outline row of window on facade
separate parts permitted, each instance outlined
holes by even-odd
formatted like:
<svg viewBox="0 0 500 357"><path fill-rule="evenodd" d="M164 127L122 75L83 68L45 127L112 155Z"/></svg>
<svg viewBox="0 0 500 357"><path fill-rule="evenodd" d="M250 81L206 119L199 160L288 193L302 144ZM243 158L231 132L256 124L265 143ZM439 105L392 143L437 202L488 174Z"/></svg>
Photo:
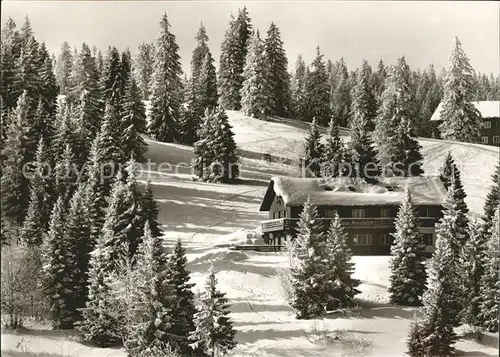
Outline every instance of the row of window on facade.
<svg viewBox="0 0 500 357"><path fill-rule="evenodd" d="M357 209L352 209L352 218L366 218L365 209L355 208ZM428 208L424 207L419 207L419 217L432 217L430 213ZM380 208L380 218L389 218L391 217L389 208ZM273 212L273 219L286 218L286 210L279 211ZM333 218L336 212L335 210L326 210L325 213L325 218Z"/></svg>
<svg viewBox="0 0 500 357"><path fill-rule="evenodd" d="M493 136L492 144L499 144L500 142L500 136ZM482 136L482 138L481 139L483 144L488 144L489 142L489 137L487 136Z"/></svg>

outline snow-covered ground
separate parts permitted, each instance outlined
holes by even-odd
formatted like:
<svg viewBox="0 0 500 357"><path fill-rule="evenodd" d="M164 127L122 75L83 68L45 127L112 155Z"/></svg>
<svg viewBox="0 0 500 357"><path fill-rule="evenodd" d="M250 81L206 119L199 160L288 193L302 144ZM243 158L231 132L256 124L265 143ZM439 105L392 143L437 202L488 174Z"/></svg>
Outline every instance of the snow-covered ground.
<svg viewBox="0 0 500 357"><path fill-rule="evenodd" d="M413 308L404 308L388 304L387 287L389 282L388 257L355 257L356 267L356 277L363 281L359 298L359 308L347 315L333 315L320 320L296 320L288 305L280 284L278 270L286 266L286 258L278 254L230 251L225 248L214 248L201 235L188 244L189 268L192 272L192 281L196 283L195 292L202 289L207 269L212 263L216 270L220 289L225 292L230 300L233 320L238 332L236 336L239 343L232 356L247 357L330 356L366 356L395 357L403 356L406 349L405 343L410 322L417 310ZM2 337L2 350L23 350L54 357L67 356L92 357L96 356L117 357L126 356L121 349L98 349L79 344L74 334L51 330L40 325L34 328L20 333L3 332ZM488 333L481 344L462 338L456 345L460 356L497 356L498 337ZM167 245L171 246L175 240L168 240ZM30 356L28 353L10 356ZM459 328L456 332L460 334L464 331ZM332 338L325 340L325 335Z"/></svg>
<svg viewBox="0 0 500 357"><path fill-rule="evenodd" d="M165 167L159 172L158 163L189 163L192 157L192 148L180 145L159 143L149 140L148 158L155 164L145 173L152 179L154 193L159 205L161 222L165 233L165 245L170 248L179 237L187 248L189 263L196 291L203 289L203 281L210 263L216 268L221 290L227 293L231 303L239 344L233 356L250 357L357 356L404 357L408 327L416 309L388 305L387 287L389 283L388 257L355 257L357 278L362 280L359 308L347 316L338 315L315 321L296 320L288 305L281 287L278 271L286 266L286 259L279 254L230 251L223 246L237 242L252 242L253 232L267 215L258 212L269 178L275 175L288 175L296 173L296 168L285 163L268 162L259 160L260 153L296 160L303 149L303 139L309 125L282 119L266 122L245 117L237 112L229 112L230 121L234 128L237 143L246 156L242 160L242 183L235 185L210 184L193 181L188 166L175 171ZM469 206L472 212L480 215L484 200L499 153L499 148L426 139L421 141L427 174L436 173L447 151L451 151L461 169ZM74 334L50 330L45 326L35 325L22 332L2 332L2 356L87 357L117 357L126 355L121 349L98 349L80 344ZM488 334L480 344L463 338L456 345L459 356L498 356L498 337ZM340 337L336 340L320 338L323 334Z"/></svg>

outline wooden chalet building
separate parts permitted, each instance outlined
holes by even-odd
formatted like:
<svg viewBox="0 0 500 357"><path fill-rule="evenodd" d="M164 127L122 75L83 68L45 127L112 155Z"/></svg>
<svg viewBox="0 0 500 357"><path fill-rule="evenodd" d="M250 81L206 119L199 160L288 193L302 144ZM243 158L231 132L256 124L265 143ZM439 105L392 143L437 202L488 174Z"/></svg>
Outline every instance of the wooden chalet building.
<svg viewBox="0 0 500 357"><path fill-rule="evenodd" d="M483 124L481 135L480 143L495 146L500 146L500 101L478 101L472 103L480 113ZM432 122L440 123L442 121L441 116L442 104L441 102L431 117Z"/></svg>
<svg viewBox="0 0 500 357"><path fill-rule="evenodd" d="M423 235L427 252L432 252L435 240L434 225L441 217L442 205L446 191L439 177L394 177L382 179L375 185L343 178L336 179L272 177L259 211L269 213L269 220L262 221L261 228L264 241L270 245L282 245L286 239L293 239L302 207L308 196L313 204L317 206L325 231L329 228L330 221L336 210L342 219L342 223L348 236L348 243L356 255L389 255L393 237L389 234L395 231L394 221L406 187L410 190L413 203L420 218L420 229Z"/></svg>

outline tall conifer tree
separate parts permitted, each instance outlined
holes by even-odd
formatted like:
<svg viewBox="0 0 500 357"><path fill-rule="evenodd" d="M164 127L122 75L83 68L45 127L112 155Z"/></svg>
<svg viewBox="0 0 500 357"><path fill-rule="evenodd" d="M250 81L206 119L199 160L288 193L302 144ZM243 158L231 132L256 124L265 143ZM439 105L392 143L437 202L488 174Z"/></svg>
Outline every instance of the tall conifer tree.
<svg viewBox="0 0 500 357"><path fill-rule="evenodd" d="M399 208L398 215L396 221L396 231L393 235L394 239L394 243L391 247L391 273L389 290L391 302L402 305L416 306L421 304L426 281L426 274L423 259L423 255L425 248L419 229L418 218L414 210L410 192L406 190L403 200Z"/></svg>
<svg viewBox="0 0 500 357"><path fill-rule="evenodd" d="M119 322L115 313L116 309L111 298L111 283L109 279L110 275L108 270L109 252L105 245L104 237L100 237L94 250L91 254L89 268L88 299L86 303L85 308L81 310L83 321L79 324L79 328L82 332L84 341L102 347L118 344L121 338L120 333Z"/></svg>
<svg viewBox="0 0 500 357"><path fill-rule="evenodd" d="M292 77L291 84L291 105L292 117L297 118L295 119L305 120L304 116L305 104L305 87L307 76L307 68L303 59L301 55L299 55L296 62Z"/></svg>
<svg viewBox="0 0 500 357"><path fill-rule="evenodd" d="M498 292L500 289L500 279L498 275L498 268L500 264L500 249L499 245L500 237L500 221L499 217L500 213L500 206L497 206L490 229L486 245L486 249L482 264L484 268L484 273L481 279L480 292L480 311L479 318L485 328L491 332L498 332L499 328L499 312L500 298Z"/></svg>
<svg viewBox="0 0 500 357"><path fill-rule="evenodd" d="M156 48L151 100L151 109L148 130L150 134L154 139L165 142L171 142L178 139L178 122L180 118L180 107L182 102L183 88L181 79L182 71L180 62L179 49L175 36L171 31L166 13L164 13L160 22L160 34L156 41Z"/></svg>
<svg viewBox="0 0 500 357"><path fill-rule="evenodd" d="M30 200L26 218L23 224L23 228L21 234L21 241L33 246L41 246L44 235L48 227L51 205L51 197L49 189L51 182L49 175L51 171L47 170L50 166L50 162L48 159L47 150L41 137L40 139L36 156L36 160L30 180Z"/></svg>
<svg viewBox="0 0 500 357"><path fill-rule="evenodd" d="M313 119L311 125L309 135L306 139L305 148L305 156L303 162L303 169L305 177L319 177L321 173L321 161L323 154L323 145L321 142L321 134L317 126L317 123L315 119Z"/></svg>
<svg viewBox="0 0 500 357"><path fill-rule="evenodd" d="M291 269L292 277L292 296L290 300L290 304L296 312L297 319L307 319L319 317L325 312L326 306L329 298L325 293L325 284L327 284L325 277L326 267L325 265L328 260L323 260L326 252L325 247L325 237L323 231L323 227L318 214L317 208L310 202L310 198L308 198L303 207L301 214L297 231L298 239L304 242L306 251L304 255L299 257L300 263Z"/></svg>
<svg viewBox="0 0 500 357"><path fill-rule="evenodd" d="M480 137L481 125L480 114L471 102L473 99L473 89L474 83L473 79L474 71L470 64L467 56L463 50L459 38L455 37L452 53L449 60L448 69L446 73L443 95L443 105L440 114L443 121L439 127L442 138L455 141L478 142Z"/></svg>
<svg viewBox="0 0 500 357"><path fill-rule="evenodd" d="M305 120L312 121L314 117L318 124L325 126L329 123L331 115L329 104L329 84L324 61L319 46L316 49L316 56L311 65L311 70L307 77L305 85Z"/></svg>
<svg viewBox="0 0 500 357"><path fill-rule="evenodd" d="M121 118L121 126L123 127L123 131L120 142L123 152L124 158L128 159L132 157L141 163L144 159L144 154L147 149L146 144L141 135L145 133L146 129L146 119L145 108L140 96L140 91L136 84L134 77L130 76L127 83L123 100L123 110Z"/></svg>
<svg viewBox="0 0 500 357"><path fill-rule="evenodd" d="M413 357L430 356L450 357L454 355L454 347L457 337L453 329L457 318L455 289L454 285L456 281L453 275L455 264L449 236L453 234L453 216L446 213L441 222L436 241L436 247L428 266L428 288L423 297L423 319L412 326L409 336L408 345L408 354Z"/></svg>
<svg viewBox="0 0 500 357"><path fill-rule="evenodd" d="M151 181L149 179L146 184L145 191L141 196L140 211L142 218L143 222L149 222L152 237L160 237L162 233L158 221L158 215L159 211L153 194Z"/></svg>
<svg viewBox="0 0 500 357"><path fill-rule="evenodd" d="M498 206L500 202L500 164L497 164L494 175L492 177L493 184L492 184L488 193L486 197L486 201L484 205L484 215L483 219L485 222L485 230L487 231L490 229L493 219L495 213Z"/></svg>
<svg viewBox="0 0 500 357"><path fill-rule="evenodd" d="M269 81L269 69L266 61L264 44L260 37L258 29L252 36L246 58L246 62L243 73L243 79L244 79L240 93L241 99L241 108L244 113L249 116L266 119L271 112L274 101L271 84Z"/></svg>
<svg viewBox="0 0 500 357"><path fill-rule="evenodd" d="M219 75L219 82L218 87L221 106L227 110L236 110L240 109L241 101L240 93L243 81L243 72L251 34L253 29L245 6L244 8L239 10L236 18L232 15L222 43L221 48Z"/></svg>
<svg viewBox="0 0 500 357"><path fill-rule="evenodd" d="M74 283L75 275L75 253L72 248L70 239L67 237L64 200L59 198L53 208L51 218L49 229L42 250L43 269L41 273L41 283L43 292L47 299L49 305L50 319L54 328L68 329L73 327L77 313L77 309L76 301L78 292Z"/></svg>
<svg viewBox="0 0 500 357"><path fill-rule="evenodd" d="M146 222L142 239L139 249L135 258L137 276L141 278L138 282L138 293L139 297L137 302L140 315L131 330L132 332L128 339L126 345L128 349L134 349L138 352L147 352L149 348L159 347L165 343L176 341L176 337L172 333L172 312L171 308L175 301L175 297L172 286L168 281L167 277L168 273L168 258L162 246L162 240L158 237L153 237L149 228L149 223Z"/></svg>
<svg viewBox="0 0 500 357"><path fill-rule="evenodd" d="M183 351L188 353L192 351L189 346L189 334L195 330L194 322L193 318L196 311L194 304L194 295L192 291L193 284L189 283L190 277L190 272L186 269L187 260L184 249L180 240L178 240L170 257L168 263L168 280L173 289L174 302L171 306L171 325L170 333L178 337L177 345Z"/></svg>
<svg viewBox="0 0 500 357"><path fill-rule="evenodd" d="M73 62L73 58L71 48L69 44L65 41L61 46L61 50L56 62L55 71L56 79L62 95L67 95L71 88L70 77L72 70Z"/></svg>
<svg viewBox="0 0 500 357"><path fill-rule="evenodd" d="M326 252L329 263L327 263L325 281L327 281L325 291L328 301L326 306L327 310L331 310L340 308L344 308L352 306L353 298L361 292L357 289L361 282L353 277L355 265L352 261L352 253L347 243L347 236L342 226L340 216L336 212L331 222L329 230L326 236Z"/></svg>
<svg viewBox="0 0 500 357"><path fill-rule="evenodd" d="M16 109L11 113L7 130L7 137L2 152L3 157L1 183L2 216L10 220L19 228L23 221L28 207L29 197L29 183L27 178L23 173L23 167L27 161L29 122L29 105L26 91L19 98Z"/></svg>
<svg viewBox="0 0 500 357"><path fill-rule="evenodd" d="M338 177L342 175L342 168L344 156L344 146L342 140L340 139L338 127L335 123L333 117L330 122L325 145L322 157L322 165L323 163L322 175L328 177Z"/></svg>
<svg viewBox="0 0 500 357"><path fill-rule="evenodd" d="M463 310L461 313L462 320L471 325L481 325L479 317L481 300L480 293L481 278L484 274L485 265L486 235L484 234L482 226L477 219L469 220L468 233L468 239L465 243L460 253L459 259L459 263L461 267L461 285L463 288L462 302Z"/></svg>
<svg viewBox="0 0 500 357"><path fill-rule="evenodd" d="M229 308L228 299L217 288L217 280L212 267L208 273L208 277L205 284L205 291L201 298L201 305L195 315L194 321L196 328L191 334L190 338L193 342L191 346L196 350L201 350L208 355L213 357L225 354L234 348L237 344L235 340L236 331L233 327L233 323L229 316Z"/></svg>
<svg viewBox="0 0 500 357"><path fill-rule="evenodd" d="M272 112L280 116L284 116L290 113L290 76L287 71L288 61L285 51L283 47L283 43L279 29L279 28L272 22L267 32L267 36L264 43L265 51L265 56L266 66L268 70L268 77L273 100L272 105Z"/></svg>

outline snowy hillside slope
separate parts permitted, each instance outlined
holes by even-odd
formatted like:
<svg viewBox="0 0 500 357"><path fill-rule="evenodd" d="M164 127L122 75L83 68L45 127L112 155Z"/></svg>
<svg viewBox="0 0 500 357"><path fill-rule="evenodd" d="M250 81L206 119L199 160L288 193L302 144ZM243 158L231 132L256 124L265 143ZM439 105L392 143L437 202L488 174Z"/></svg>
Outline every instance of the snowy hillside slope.
<svg viewBox="0 0 500 357"><path fill-rule="evenodd" d="M298 176L298 158L303 155L304 147L304 140L309 127L308 123L282 118L274 118L268 122L248 117L237 111L228 111L229 122L233 127L236 142L239 147L242 158L242 178L268 181L273 175ZM452 154L462 174L462 178L466 192L468 196L466 201L472 214L481 215L485 197L491 184L491 177L500 157L500 148L489 146L423 138L419 140L422 147L421 151L424 157L424 168L427 175L436 175L448 151ZM174 164L181 162L190 163L192 158L192 147L174 144L159 143L151 140L147 140L149 146L148 157L155 162L167 162ZM348 140L347 132L344 128L341 132L344 140ZM266 154L273 156L271 162L266 161ZM191 173L191 169L181 169L182 173Z"/></svg>

